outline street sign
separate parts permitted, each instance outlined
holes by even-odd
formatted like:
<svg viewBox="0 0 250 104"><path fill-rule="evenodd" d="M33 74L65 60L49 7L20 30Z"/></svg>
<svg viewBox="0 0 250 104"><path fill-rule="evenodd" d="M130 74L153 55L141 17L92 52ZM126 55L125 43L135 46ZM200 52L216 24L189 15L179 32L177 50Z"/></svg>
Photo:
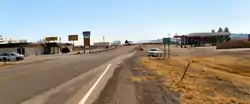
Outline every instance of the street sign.
<svg viewBox="0 0 250 104"><path fill-rule="evenodd" d="M91 35L90 31L83 31L83 35L86 36L90 36Z"/></svg>
<svg viewBox="0 0 250 104"><path fill-rule="evenodd" d="M68 35L68 41L78 41L78 35Z"/></svg>
<svg viewBox="0 0 250 104"><path fill-rule="evenodd" d="M163 38L163 44L170 44L171 42L171 38Z"/></svg>
<svg viewBox="0 0 250 104"><path fill-rule="evenodd" d="M90 31L83 31L83 33L82 31L83 35L84 41L83 39L84 43L84 47L87 48L85 49L90 48L90 35L91 35Z"/></svg>
<svg viewBox="0 0 250 104"><path fill-rule="evenodd" d="M45 40L48 41L57 41L58 39L58 37L45 37Z"/></svg>

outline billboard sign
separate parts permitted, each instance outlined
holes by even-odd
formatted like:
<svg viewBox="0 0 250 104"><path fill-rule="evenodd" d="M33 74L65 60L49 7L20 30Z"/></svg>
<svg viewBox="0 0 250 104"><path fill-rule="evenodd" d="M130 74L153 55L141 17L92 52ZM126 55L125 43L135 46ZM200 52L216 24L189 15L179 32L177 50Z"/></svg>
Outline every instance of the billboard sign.
<svg viewBox="0 0 250 104"><path fill-rule="evenodd" d="M83 35L86 36L90 36L91 35L90 31L83 31Z"/></svg>
<svg viewBox="0 0 250 104"><path fill-rule="evenodd" d="M45 40L48 41L57 41L58 39L58 37L45 37Z"/></svg>
<svg viewBox="0 0 250 104"><path fill-rule="evenodd" d="M68 35L68 41L78 41L78 35Z"/></svg>

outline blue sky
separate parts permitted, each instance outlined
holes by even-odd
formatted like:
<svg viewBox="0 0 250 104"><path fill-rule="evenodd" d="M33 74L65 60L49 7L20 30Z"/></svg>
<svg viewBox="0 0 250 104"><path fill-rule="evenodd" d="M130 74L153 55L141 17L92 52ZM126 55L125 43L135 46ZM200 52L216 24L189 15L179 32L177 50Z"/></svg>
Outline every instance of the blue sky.
<svg viewBox="0 0 250 104"><path fill-rule="evenodd" d="M229 27L230 31L233 32L249 33L250 29L250 11L249 0L0 0L0 33L5 37L17 39L27 39L30 41L36 41L47 36L61 36L63 41L67 42L67 35L72 34L79 34L80 38L79 42L75 42L78 44L82 44L82 36L81 32L85 30L90 30L92 34L91 37L91 41L102 41L102 37L104 34L107 41L119 40L123 41L126 39L134 41L154 39L166 37L168 33L175 34L173 33L184 34L194 32L204 32L221 27Z"/></svg>

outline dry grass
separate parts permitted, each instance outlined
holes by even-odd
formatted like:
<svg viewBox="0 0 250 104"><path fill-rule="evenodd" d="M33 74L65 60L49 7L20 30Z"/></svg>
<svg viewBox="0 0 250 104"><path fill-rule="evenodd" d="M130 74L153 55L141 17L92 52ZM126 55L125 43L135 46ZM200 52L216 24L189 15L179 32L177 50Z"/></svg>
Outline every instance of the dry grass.
<svg viewBox="0 0 250 104"><path fill-rule="evenodd" d="M150 79L155 78L151 76L134 76L129 78L134 82L140 82Z"/></svg>
<svg viewBox="0 0 250 104"><path fill-rule="evenodd" d="M250 61L246 59L241 59L237 57L227 56L218 56L207 58L178 56L174 56L169 60L165 60L153 59L149 62L148 57L141 57L140 62L147 68L144 68L160 76L165 77L165 82L162 83L172 90L179 92L182 96L180 101L184 104L250 104L250 81L249 83L250 77ZM193 60L183 81L181 83L180 80L184 70L184 68L187 64L189 60Z"/></svg>
<svg viewBox="0 0 250 104"><path fill-rule="evenodd" d="M10 65L14 65L16 63L8 62L0 62L0 68L5 67Z"/></svg>

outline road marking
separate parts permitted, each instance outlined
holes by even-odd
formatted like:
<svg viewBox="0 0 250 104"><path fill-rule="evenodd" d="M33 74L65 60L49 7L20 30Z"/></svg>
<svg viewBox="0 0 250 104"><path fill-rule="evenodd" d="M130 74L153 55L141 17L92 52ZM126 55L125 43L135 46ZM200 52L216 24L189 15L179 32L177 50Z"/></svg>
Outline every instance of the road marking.
<svg viewBox="0 0 250 104"><path fill-rule="evenodd" d="M100 76L94 84L85 95L78 104L85 104L85 103L90 95L93 91L102 78L108 70L110 68L111 64L109 64L105 70Z"/></svg>

